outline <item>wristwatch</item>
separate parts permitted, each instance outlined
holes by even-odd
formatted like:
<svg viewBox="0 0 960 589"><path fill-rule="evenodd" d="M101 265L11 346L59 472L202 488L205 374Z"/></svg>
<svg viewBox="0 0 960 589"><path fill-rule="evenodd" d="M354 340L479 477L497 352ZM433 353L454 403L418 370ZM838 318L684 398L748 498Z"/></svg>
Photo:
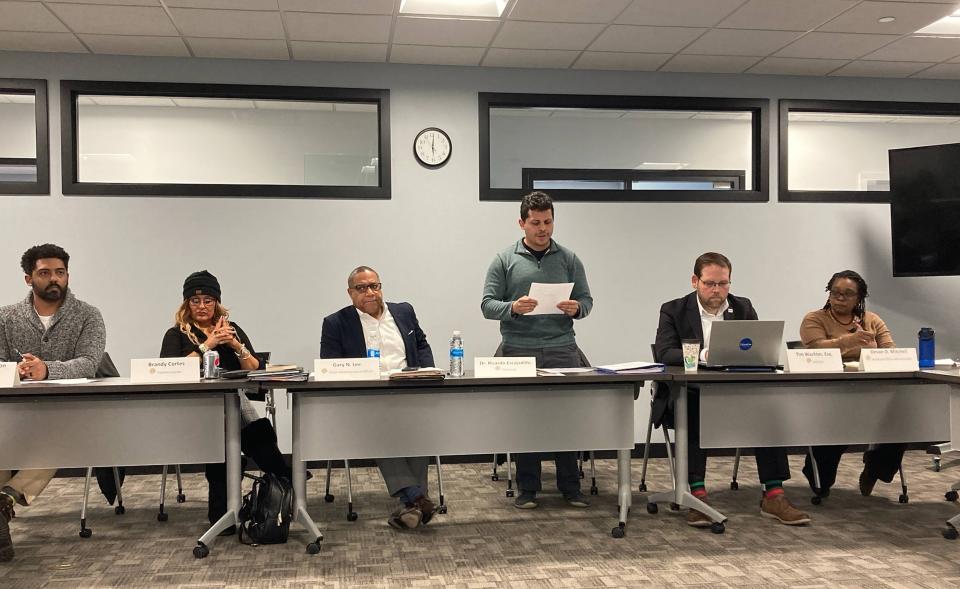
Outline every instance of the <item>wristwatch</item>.
<svg viewBox="0 0 960 589"><path fill-rule="evenodd" d="M198 347L201 353L201 354L205 354L210 349L205 343L201 343Z"/></svg>

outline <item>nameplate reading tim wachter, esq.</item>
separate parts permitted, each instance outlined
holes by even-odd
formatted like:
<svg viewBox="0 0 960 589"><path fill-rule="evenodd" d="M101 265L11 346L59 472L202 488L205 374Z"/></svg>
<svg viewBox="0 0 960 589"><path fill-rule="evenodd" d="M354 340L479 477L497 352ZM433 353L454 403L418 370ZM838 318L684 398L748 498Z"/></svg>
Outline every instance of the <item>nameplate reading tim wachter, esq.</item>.
<svg viewBox="0 0 960 589"><path fill-rule="evenodd" d="M0 362L0 388L14 387L20 384L18 365L16 362Z"/></svg>
<svg viewBox="0 0 960 589"><path fill-rule="evenodd" d="M861 350L860 370L866 372L909 372L919 370L916 348L883 348L879 349L865 348Z"/></svg>
<svg viewBox="0 0 960 589"><path fill-rule="evenodd" d="M380 380L380 358L315 359L313 381L343 381Z"/></svg>
<svg viewBox="0 0 960 589"><path fill-rule="evenodd" d="M537 377L535 357L474 357L474 376L478 378L502 378L525 377Z"/></svg>
<svg viewBox="0 0 960 589"><path fill-rule="evenodd" d="M133 384L154 383L189 382L200 382L200 356L190 356L188 357L173 358L131 359L130 380Z"/></svg>
<svg viewBox="0 0 960 589"><path fill-rule="evenodd" d="M843 368L840 350L835 348L829 349L787 349L787 371L793 373L843 372Z"/></svg>

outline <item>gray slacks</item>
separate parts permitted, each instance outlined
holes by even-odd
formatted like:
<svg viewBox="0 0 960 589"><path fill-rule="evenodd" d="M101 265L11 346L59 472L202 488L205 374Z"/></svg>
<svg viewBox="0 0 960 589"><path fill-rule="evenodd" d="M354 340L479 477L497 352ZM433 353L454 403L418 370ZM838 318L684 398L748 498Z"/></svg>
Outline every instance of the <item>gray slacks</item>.
<svg viewBox="0 0 960 589"><path fill-rule="evenodd" d="M376 460L378 466L391 496L398 496L403 489L412 486L418 486L426 493L428 489L428 476L427 476L430 457L411 457L407 458L381 458Z"/></svg>

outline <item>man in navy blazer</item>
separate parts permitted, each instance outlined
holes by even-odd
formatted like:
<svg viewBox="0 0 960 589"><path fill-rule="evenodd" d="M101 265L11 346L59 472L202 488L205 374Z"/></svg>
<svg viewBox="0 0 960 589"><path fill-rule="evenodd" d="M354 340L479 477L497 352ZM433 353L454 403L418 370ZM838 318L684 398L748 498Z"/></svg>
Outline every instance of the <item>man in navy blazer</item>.
<svg viewBox="0 0 960 589"><path fill-rule="evenodd" d="M360 266L349 274L347 291L353 304L323 318L320 352L320 358L350 358L365 357L372 344L380 353L381 370L385 371L410 367L433 367L434 363L432 351L424 333L421 329L413 308L409 303L384 303L380 278L377 272L366 266ZM428 457L407 458L378 458L377 463L391 496L398 498L402 504L387 520L390 525L398 529L412 529L429 522L435 511L435 506L427 496L427 477Z"/></svg>
<svg viewBox="0 0 960 589"><path fill-rule="evenodd" d="M661 308L654 349L656 356L655 360L668 365L682 365L682 340L698 340L701 347L700 361L705 361L709 353L707 347L713 321L730 320L757 320L758 316L750 300L730 294L732 264L725 255L709 252L698 257L695 262L691 285L694 291L683 297L664 303ZM781 448L755 448L759 480L766 487L761 504L761 515L790 525L807 524L811 518L791 505L783 493L782 482L790 478L786 449ZM690 385L688 389L688 473L691 492L702 501L706 501L705 474L707 457L700 445L700 417L699 388ZM662 424L669 408L669 387L660 383L651 409L655 424ZM687 523L695 527L710 527L711 521L705 514L692 509L688 512Z"/></svg>

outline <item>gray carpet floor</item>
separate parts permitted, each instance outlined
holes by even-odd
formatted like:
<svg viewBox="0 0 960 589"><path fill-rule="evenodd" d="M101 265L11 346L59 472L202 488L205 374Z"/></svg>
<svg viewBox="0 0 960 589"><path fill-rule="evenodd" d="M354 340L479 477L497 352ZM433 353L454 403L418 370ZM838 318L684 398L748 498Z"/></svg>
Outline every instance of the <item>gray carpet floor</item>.
<svg viewBox="0 0 960 589"><path fill-rule="evenodd" d="M861 463L857 454L845 455L835 491L821 506L811 506L805 482L796 478L785 485L790 499L814 517L811 526L786 527L759 516L759 487L752 457L742 461L739 491L728 489L732 458L710 459L708 484L712 502L729 517L726 533L719 535L685 526L684 513L662 509L655 516L645 512L645 494L636 491L641 462L634 461L634 505L625 539L613 539L609 533L616 521L615 461L597 461L599 492L590 509L569 508L555 491L542 493L538 510L518 511L504 495L505 481L490 481L490 464L450 465L443 468L448 514L440 515L425 529L402 533L387 527L386 518L393 507L376 468L355 469L353 478L358 521L347 522L343 472L334 470L334 503L324 503L322 470L309 483L309 510L326 536L320 555L305 554L306 532L295 526L286 545L251 547L238 544L235 538L219 538L206 559L196 561L191 551L197 537L205 531L206 485L202 475L185 475L186 504L175 503L175 489L168 488L168 522L156 521L159 476L133 476L124 485L126 515L116 515L99 494L92 495L88 522L94 536L82 540L77 533L83 481L77 478L56 478L32 507L20 509L11 525L17 554L13 563L0 564L0 586L4 589L96 587L258 588L367 587L545 588L588 587L819 588L823 587L895 589L960 587L960 541L946 541L940 534L946 520L960 511L957 505L944 501L944 493L960 476L960 465L935 473L926 454L909 451L904 464L911 494L909 505L898 504L899 484L879 484L872 497L861 497L855 486ZM651 492L668 488L669 476L666 460L653 460L647 482ZM790 464L798 478L802 457L793 456ZM545 462L545 479L551 488L553 468Z"/></svg>

